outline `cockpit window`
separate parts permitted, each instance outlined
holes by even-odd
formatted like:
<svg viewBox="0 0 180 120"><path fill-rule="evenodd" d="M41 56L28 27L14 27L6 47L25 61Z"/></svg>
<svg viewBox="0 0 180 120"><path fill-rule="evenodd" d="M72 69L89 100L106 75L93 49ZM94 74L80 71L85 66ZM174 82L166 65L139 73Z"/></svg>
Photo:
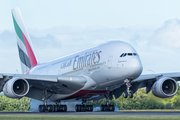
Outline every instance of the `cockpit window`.
<svg viewBox="0 0 180 120"><path fill-rule="evenodd" d="M128 53L128 56L132 56L132 53Z"/></svg>
<svg viewBox="0 0 180 120"><path fill-rule="evenodd" d="M124 53L123 57L125 57L127 54L128 53Z"/></svg>
<svg viewBox="0 0 180 120"><path fill-rule="evenodd" d="M131 56L138 56L137 53L122 53L120 56L120 57Z"/></svg>
<svg viewBox="0 0 180 120"><path fill-rule="evenodd" d="M134 53L132 54L135 56L138 54Z"/></svg>
<svg viewBox="0 0 180 120"><path fill-rule="evenodd" d="M122 53L120 57L121 57L125 54L123 52L123 55Z"/></svg>

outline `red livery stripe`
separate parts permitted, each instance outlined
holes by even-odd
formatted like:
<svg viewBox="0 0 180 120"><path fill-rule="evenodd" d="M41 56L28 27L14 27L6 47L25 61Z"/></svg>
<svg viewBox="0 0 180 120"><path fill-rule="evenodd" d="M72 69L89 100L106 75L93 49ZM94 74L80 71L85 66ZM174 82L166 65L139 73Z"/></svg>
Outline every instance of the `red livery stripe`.
<svg viewBox="0 0 180 120"><path fill-rule="evenodd" d="M109 91L105 90L79 90L78 92L67 98L65 99L71 99L81 97L92 97L96 95L100 95L104 93L107 93Z"/></svg>
<svg viewBox="0 0 180 120"><path fill-rule="evenodd" d="M23 38L26 48L30 62L32 68L33 67L37 65L37 61L34 54L28 41L23 32L21 31Z"/></svg>

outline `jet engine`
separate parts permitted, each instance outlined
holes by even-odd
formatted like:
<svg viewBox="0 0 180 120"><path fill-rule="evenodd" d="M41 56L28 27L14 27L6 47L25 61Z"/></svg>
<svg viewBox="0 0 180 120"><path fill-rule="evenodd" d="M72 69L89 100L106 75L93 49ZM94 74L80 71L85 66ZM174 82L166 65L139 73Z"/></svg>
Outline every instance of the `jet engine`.
<svg viewBox="0 0 180 120"><path fill-rule="evenodd" d="M165 98L171 97L176 94L178 87L178 86L175 80L171 78L167 77L163 77L161 78L154 83L152 87L152 92L156 97Z"/></svg>
<svg viewBox="0 0 180 120"><path fill-rule="evenodd" d="M13 78L6 82L6 83L3 88L3 92L7 97L14 98L20 98L26 95L29 91L29 82L28 84L27 80L21 78L17 78L15 77Z"/></svg>

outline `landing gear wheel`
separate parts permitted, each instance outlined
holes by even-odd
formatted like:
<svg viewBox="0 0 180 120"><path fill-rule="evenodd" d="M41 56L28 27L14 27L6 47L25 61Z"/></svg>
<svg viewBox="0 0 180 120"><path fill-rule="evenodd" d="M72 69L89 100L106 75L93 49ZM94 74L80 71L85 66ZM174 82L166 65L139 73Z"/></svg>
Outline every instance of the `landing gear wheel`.
<svg viewBox="0 0 180 120"><path fill-rule="evenodd" d="M67 107L68 106L64 105L59 106L61 107L62 112L67 112Z"/></svg>
<svg viewBox="0 0 180 120"><path fill-rule="evenodd" d="M133 98L133 93L131 91L129 94L130 99L131 98Z"/></svg>
<svg viewBox="0 0 180 120"><path fill-rule="evenodd" d="M114 111L114 105L101 105L101 111Z"/></svg>
<svg viewBox="0 0 180 120"><path fill-rule="evenodd" d="M110 105L109 107L109 111L114 111L115 107L114 109L114 105Z"/></svg>
<svg viewBox="0 0 180 120"><path fill-rule="evenodd" d="M46 108L45 105L39 105L39 112L45 112Z"/></svg>
<svg viewBox="0 0 180 120"><path fill-rule="evenodd" d="M47 105L47 108L48 112L53 112L53 106L51 105Z"/></svg>
<svg viewBox="0 0 180 120"><path fill-rule="evenodd" d="M57 105L57 112L61 112L61 106L59 105Z"/></svg>
<svg viewBox="0 0 180 120"><path fill-rule="evenodd" d="M86 105L86 111L91 111L91 109L90 105Z"/></svg>
<svg viewBox="0 0 180 120"><path fill-rule="evenodd" d="M101 105L101 111L107 111L108 110L107 105Z"/></svg>
<svg viewBox="0 0 180 120"><path fill-rule="evenodd" d="M93 110L93 106L91 105L76 105L75 108L76 112L86 112L87 111L92 112Z"/></svg>
<svg viewBox="0 0 180 120"><path fill-rule="evenodd" d="M104 105L101 105L101 111L104 111Z"/></svg>
<svg viewBox="0 0 180 120"><path fill-rule="evenodd" d="M54 107L54 112L58 112L58 106L56 105L52 106Z"/></svg>
<svg viewBox="0 0 180 120"><path fill-rule="evenodd" d="M86 110L85 106L83 105L81 105L81 112L85 112Z"/></svg>
<svg viewBox="0 0 180 120"><path fill-rule="evenodd" d="M127 91L124 91L124 93L123 97L126 98L127 98L128 94Z"/></svg>
<svg viewBox="0 0 180 120"><path fill-rule="evenodd" d="M80 105L76 105L75 110L76 108L76 112L80 112Z"/></svg>
<svg viewBox="0 0 180 120"><path fill-rule="evenodd" d="M108 111L108 106L106 104L104 107L104 111Z"/></svg>
<svg viewBox="0 0 180 120"><path fill-rule="evenodd" d="M90 110L92 113L93 109L93 105L90 105L90 109L91 108Z"/></svg>

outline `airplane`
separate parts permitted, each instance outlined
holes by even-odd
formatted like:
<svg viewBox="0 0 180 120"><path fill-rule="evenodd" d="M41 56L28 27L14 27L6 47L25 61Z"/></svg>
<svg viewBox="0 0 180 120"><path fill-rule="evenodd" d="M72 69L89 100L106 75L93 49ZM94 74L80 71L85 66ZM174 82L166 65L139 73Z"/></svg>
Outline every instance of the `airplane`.
<svg viewBox="0 0 180 120"><path fill-rule="evenodd" d="M70 54L48 62L44 63L39 62L35 53L28 33L26 28L21 14L19 8L13 8L12 11L12 17L16 34L17 43L22 71L22 74L14 74L0 73L0 92L3 92L5 96L11 98L15 98L20 99L23 97L27 97L41 101L43 101L43 105L38 105L39 112L67 112L67 105L63 104L62 105L62 101L82 101L82 104L76 105L75 108L76 112L93 111L93 105L87 105L86 102L90 100L96 101L102 98L106 98L106 104L101 106L101 111L114 111L114 105L109 104L109 100L113 99L113 95L116 99L124 93L124 98L128 97L133 98L133 94L140 88L146 87L146 93L149 93L152 89L152 93L156 96L162 98L166 98L171 97L176 94L178 87L177 83L180 79L180 73L175 73L153 74L142 75L143 67L139 56L135 49L129 44L125 42L121 41L111 41Z"/></svg>

